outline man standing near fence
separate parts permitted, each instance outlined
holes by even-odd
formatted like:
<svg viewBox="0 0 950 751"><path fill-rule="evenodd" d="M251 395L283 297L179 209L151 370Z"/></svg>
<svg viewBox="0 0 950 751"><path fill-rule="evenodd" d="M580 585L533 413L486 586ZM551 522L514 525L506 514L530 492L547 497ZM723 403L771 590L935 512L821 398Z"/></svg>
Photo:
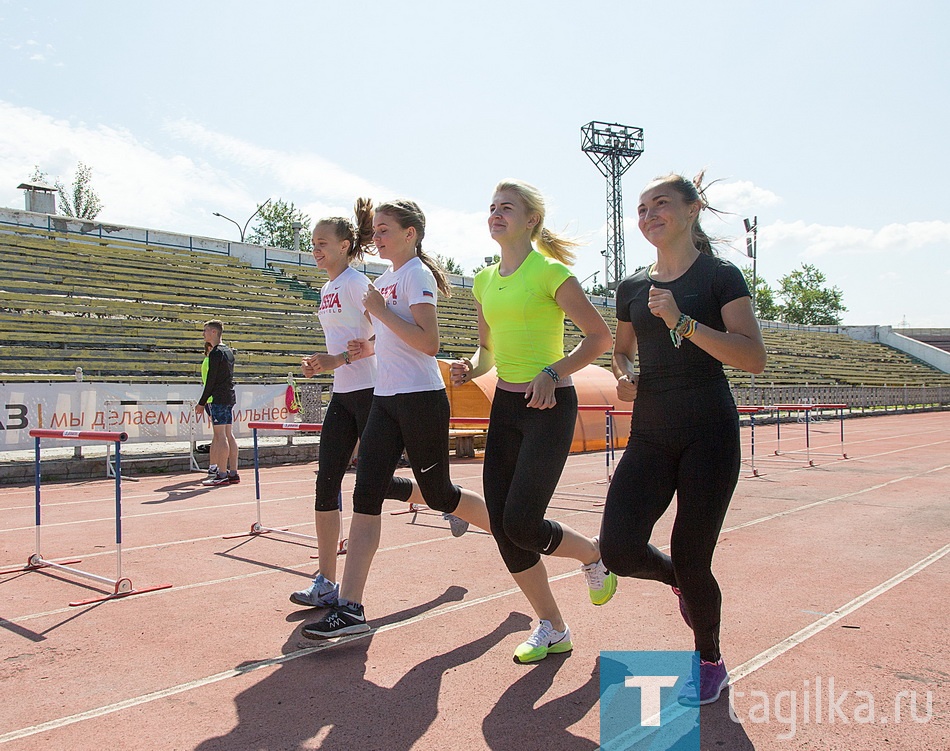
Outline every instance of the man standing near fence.
<svg viewBox="0 0 950 751"><path fill-rule="evenodd" d="M214 319L206 322L203 329L204 340L213 347L208 355L209 369L203 391L195 407L197 417L205 412L206 406L211 418L214 435L209 458L210 464L218 466L216 474L205 479L201 484L207 486L233 485L241 481L237 471L238 457L238 446L232 430L233 408L236 402L233 375L235 358L232 350L222 343L223 324L220 320Z"/></svg>

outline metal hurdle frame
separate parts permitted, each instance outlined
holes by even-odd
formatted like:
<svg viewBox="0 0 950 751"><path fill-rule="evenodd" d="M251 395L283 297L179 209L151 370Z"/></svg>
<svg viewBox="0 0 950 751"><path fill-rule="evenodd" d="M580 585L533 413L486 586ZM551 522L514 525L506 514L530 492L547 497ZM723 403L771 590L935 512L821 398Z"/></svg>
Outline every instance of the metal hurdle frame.
<svg viewBox="0 0 950 751"><path fill-rule="evenodd" d="M252 430L256 508L256 521L252 523L248 533L237 535L225 535L223 539L232 539L237 537L256 536L267 534L279 535L292 538L316 542L317 536L282 529L266 527L262 522L258 430L290 431L295 432L322 432L322 423L285 423L252 421L248 423L248 427ZM339 541L337 554L342 555L346 553L346 538Z"/></svg>
<svg viewBox="0 0 950 751"><path fill-rule="evenodd" d="M113 593L99 597L70 602L73 607L91 604L172 587L170 583L135 589L130 579L122 575L121 474L121 443L129 438L125 432L106 431L31 429L28 434L35 439L35 551L29 558L25 568L0 572L4 574L16 571L31 571L49 568L83 577L113 587ZM74 559L63 562L54 562L43 557L41 553L41 438L99 441L108 441L115 446L115 519L116 541L116 578L112 579L78 569L67 564L79 563L82 559Z"/></svg>
<svg viewBox="0 0 950 751"><path fill-rule="evenodd" d="M198 400L192 399L163 400L159 399L108 399L103 402L104 407L116 405L120 406L135 405L154 405L179 406L190 405L193 409ZM189 451L190 469L198 472L202 471L195 456L197 441L195 435L195 422L190 423L191 435L189 439ZM111 444L107 444L106 465L106 477L114 477L118 471L111 458ZM166 454L168 455L143 457L139 459L127 458L126 463L159 459L178 458L177 454ZM126 477L125 479L137 481L134 477Z"/></svg>
<svg viewBox="0 0 950 751"><path fill-rule="evenodd" d="M613 422L611 417L611 413L614 409L613 405L607 404L600 405L592 404L579 404L577 408L578 412L586 411L603 412L605 416L605 456L606 482L610 482L611 476L612 450L614 441L613 434Z"/></svg>
<svg viewBox="0 0 950 751"><path fill-rule="evenodd" d="M751 442L751 469L753 478L761 476L755 466L755 415L770 409L764 406L737 406L738 415L748 415L750 420Z"/></svg>
<svg viewBox="0 0 950 751"><path fill-rule="evenodd" d="M798 453L801 451L781 452L781 412L786 410L790 414L794 412L804 413L805 435L806 441L805 456L806 466L815 467L810 444L810 425L812 421L811 414L813 410L825 410L834 409L839 420L841 453L840 458L848 459L844 444L844 411L848 406L848 404L790 404L770 405L767 409L774 411L776 415L776 432L777 444L774 453L776 457ZM815 456L832 456L839 457L839 454L816 452ZM791 459L787 461L795 461Z"/></svg>

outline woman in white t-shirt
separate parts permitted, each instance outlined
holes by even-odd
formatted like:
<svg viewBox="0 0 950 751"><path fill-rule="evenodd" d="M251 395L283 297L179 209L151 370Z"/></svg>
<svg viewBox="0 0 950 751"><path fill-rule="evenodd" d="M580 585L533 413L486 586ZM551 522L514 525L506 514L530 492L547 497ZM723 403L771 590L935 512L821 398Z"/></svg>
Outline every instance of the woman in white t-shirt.
<svg viewBox="0 0 950 751"><path fill-rule="evenodd" d="M375 342L356 337L347 350L352 364L376 352L378 372L371 411L361 438L346 566L336 607L323 619L302 629L306 638L326 638L368 631L362 600L369 569L379 544L381 506L401 453L405 451L427 506L488 529L488 516L483 498L450 482L448 428L450 407L436 357L440 344L436 306L438 293L450 294L443 270L421 250L426 218L413 201L401 200L380 204L373 219L373 240L380 257L392 262L392 267L366 288L363 303L374 324Z"/></svg>
<svg viewBox="0 0 950 751"><path fill-rule="evenodd" d="M352 362L346 348L350 339L371 339L373 332L362 301L370 280L350 265L362 260L372 241L373 206L369 199L359 198L355 206L355 224L342 216L319 220L313 231L313 254L317 267L327 272L329 279L321 289L321 302L318 315L325 334L327 353L316 353L302 360L303 374L308 377L333 371L332 397L327 407L321 432L319 463L315 491L315 521L320 559L319 570L309 588L291 593L290 601L305 607L323 607L336 605L339 588L337 581L337 544L341 530L341 512L340 505L342 481L369 416L377 374L376 358L371 356ZM385 498L421 503L422 497L411 479L392 476Z"/></svg>

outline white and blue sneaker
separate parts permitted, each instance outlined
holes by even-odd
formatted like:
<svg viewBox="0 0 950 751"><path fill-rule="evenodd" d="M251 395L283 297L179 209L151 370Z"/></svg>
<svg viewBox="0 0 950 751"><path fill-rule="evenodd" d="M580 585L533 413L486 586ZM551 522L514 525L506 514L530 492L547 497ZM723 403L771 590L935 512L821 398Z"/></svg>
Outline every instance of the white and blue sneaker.
<svg viewBox="0 0 950 751"><path fill-rule="evenodd" d="M337 605L340 585L327 580L322 573L317 573L310 587L304 590L296 591L290 595L290 602L305 607L333 607Z"/></svg>

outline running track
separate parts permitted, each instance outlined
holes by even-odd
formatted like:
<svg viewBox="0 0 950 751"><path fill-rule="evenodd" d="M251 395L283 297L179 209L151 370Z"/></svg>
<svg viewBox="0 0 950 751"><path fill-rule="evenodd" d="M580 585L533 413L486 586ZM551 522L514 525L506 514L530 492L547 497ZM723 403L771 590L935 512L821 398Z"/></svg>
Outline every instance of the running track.
<svg viewBox="0 0 950 751"><path fill-rule="evenodd" d="M573 632L575 651L532 666L515 665L510 654L530 629L526 602L513 586L488 535L473 532L454 540L439 514L389 515L401 505L387 501L382 542L365 599L374 632L326 644L300 638L300 628L320 611L297 610L286 598L312 576L314 548L272 536L224 539L224 535L245 532L255 518L253 472L247 468L241 485L203 490L196 475L162 476L124 483L124 572L138 588L169 581L173 588L77 609L67 603L96 594L85 580L34 572L1 576L0 748L6 749L345 749L349 751L415 749L595 750L599 731L599 651L692 648L668 587L623 579L614 601L599 609L588 604L582 578L571 561L546 559L556 594ZM950 748L950 677L946 606L950 585L950 412L847 420L847 460L821 455L813 466L770 458L775 432L767 426L756 430L756 479L745 469L724 528L714 565L724 591L723 649L733 678L734 723L726 699L702 709L703 749L944 750ZM43 485L43 554L50 559L83 558L79 567L111 578L115 573L111 481ZM605 490L603 453L571 456L549 514L590 535L598 529ZM313 464L262 469L264 524L312 534ZM0 565L21 566L34 550L33 487L0 488ZM812 425L812 451L838 451L837 422ZM457 460L452 478L480 490L481 461ZM913 690L918 698L917 722L911 717L908 692L897 723L895 697ZM849 692L829 723L828 679L836 696ZM656 527L655 544L667 544L671 513ZM794 449L799 436L793 427L782 430L782 450ZM817 678L822 680L822 722L814 719ZM867 695L874 698L875 718L867 723ZM763 720L763 695L772 712Z"/></svg>

